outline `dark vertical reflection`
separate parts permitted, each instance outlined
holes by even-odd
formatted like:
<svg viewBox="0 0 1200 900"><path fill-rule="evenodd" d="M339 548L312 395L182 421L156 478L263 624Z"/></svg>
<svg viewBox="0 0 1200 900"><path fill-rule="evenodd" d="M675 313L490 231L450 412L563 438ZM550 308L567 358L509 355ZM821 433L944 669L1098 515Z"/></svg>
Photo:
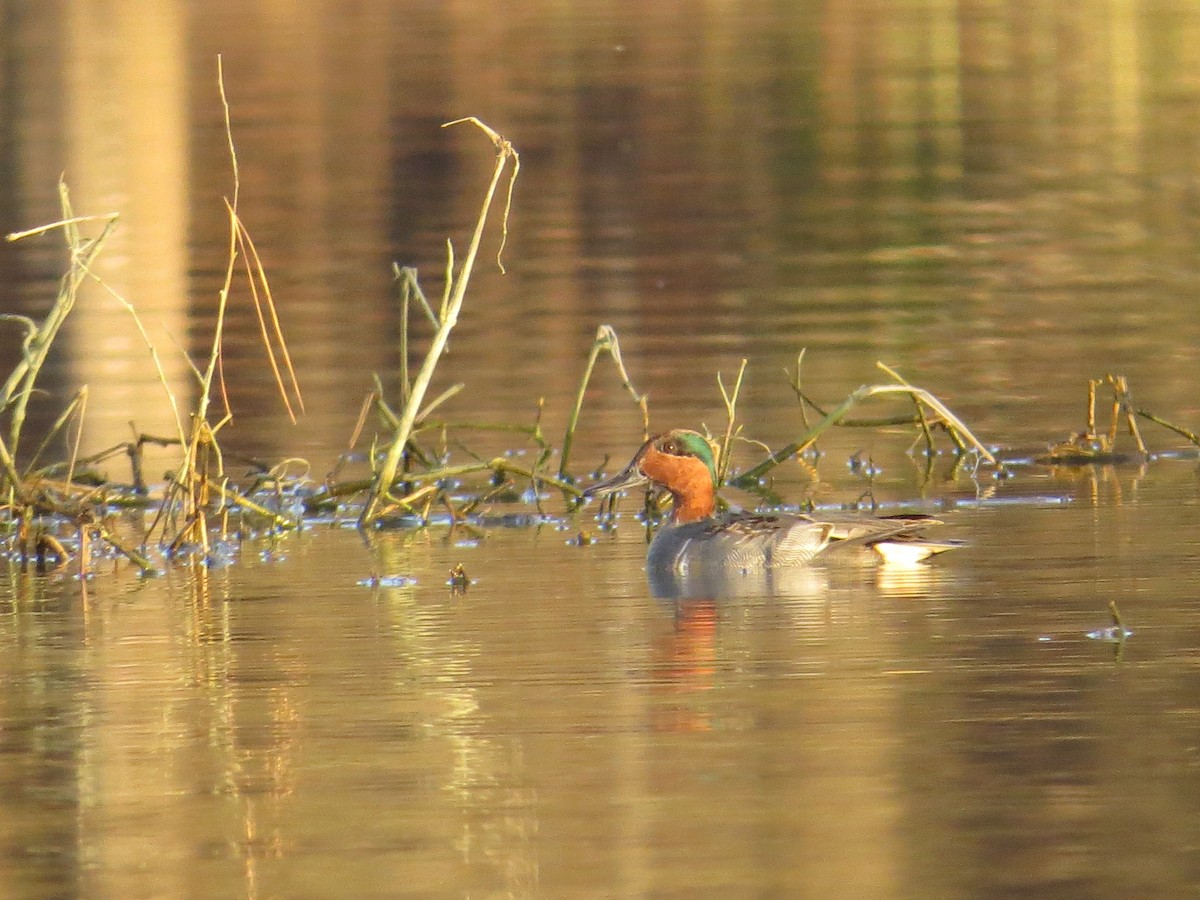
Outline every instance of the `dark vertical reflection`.
<svg viewBox="0 0 1200 900"><path fill-rule="evenodd" d="M963 166L969 185L978 183L977 177L1004 171L1011 160L1007 129L1011 119L1012 101L1009 61L1011 34L1007 14L1008 4L1002 0L960 0L957 11L960 46L961 115L963 138Z"/></svg>
<svg viewBox="0 0 1200 900"><path fill-rule="evenodd" d="M60 107L64 82L62 45L54 37L64 14L59 0L30 4L7 0L0 4L4 19L0 34L0 105L0 236L58 219L60 210L56 184L66 168L63 120L53 112ZM13 243L0 241L0 312L26 315L38 321L51 309L68 257L61 235L54 233ZM55 405L70 385L68 352L62 346L52 349L38 386L43 390L30 399L28 425L30 434L44 434L62 410ZM7 374L20 357L23 329L17 322L0 323L0 370Z"/></svg>
<svg viewBox="0 0 1200 900"><path fill-rule="evenodd" d="M186 8L188 334L175 337L197 357L207 352L228 244L223 198L233 191L215 80L215 55L223 51L242 171L242 213L267 267L311 410L304 426L290 426L274 393L245 286L238 278L225 352L235 416L230 443L263 453L328 456L348 435L374 371L394 385L396 310L390 263L417 265L431 294L439 294L447 237L462 255L490 168L490 149L476 131L438 127L452 117L477 114L514 139L525 156L502 278L493 264L498 236L487 235L458 337L464 390L445 410L461 418L522 419L544 395L548 420L564 415L587 343L601 321L615 324L675 419L705 416L713 400L696 391L696 373L734 366L741 355L775 372L803 346L824 351L820 374L835 390L861 381L874 358L923 363L933 353L987 390L1019 377L1008 361L1070 346L1072 371L1091 370L1100 351L1085 333L1102 317L1127 321L1142 300L1191 289L1196 210L1188 41L1197 25L1186 4L1088 4L1075 8L981 0L838 4L750 2L734 10L681 1L644 9L619 2L549 9L531 2L485 22L466 0L445 5L313 3L288 16L267 4L207 3ZM20 174L24 225L53 215L53 184L71 141L83 162L102 149L107 126L79 127L79 113L62 109L62 48L47 40L66 6L9 4L5 86L18 128L5 131ZM30 291L48 296L61 261L53 238L4 257ZM123 425L131 411L97 401L92 413ZM1170 379L1146 353L1119 361ZM1045 333L1055 341L1007 351L1018 337ZM621 403L605 391L597 415L620 417ZM750 395L744 411L772 420L775 412ZM102 98L115 89L98 78L77 80ZM1149 318L1180 319L1181 305L1172 301ZM1151 343L1158 339L1145 324L1121 333ZM1055 303L1078 310L1075 320L1046 315ZM125 327L111 318L85 330L91 335ZM429 329L415 326L416 353Z"/></svg>
<svg viewBox="0 0 1200 900"><path fill-rule="evenodd" d="M16 130L10 127L2 127L0 131L0 237L17 230L22 226L18 186L18 144ZM19 71L16 42L10 38L0 40L0 122L10 123L18 119L18 83ZM0 244L0 308L7 310L19 309L19 286L24 279L20 262L21 258L12 248ZM15 0L0 0L0 34L13 36L18 26L16 4ZM8 335L0 331L0 368L8 372L19 357L19 339L7 340Z"/></svg>
<svg viewBox="0 0 1200 900"><path fill-rule="evenodd" d="M7 234L20 228L17 186L17 136L15 130L9 127L0 129L0 235ZM18 68L15 42L10 39L0 41L0 121L10 123L18 119ZM0 4L0 33L12 35L18 26L15 2L3 0ZM14 285L17 283L14 253L2 253L0 257L0 285ZM9 298L6 293L1 295L6 302Z"/></svg>

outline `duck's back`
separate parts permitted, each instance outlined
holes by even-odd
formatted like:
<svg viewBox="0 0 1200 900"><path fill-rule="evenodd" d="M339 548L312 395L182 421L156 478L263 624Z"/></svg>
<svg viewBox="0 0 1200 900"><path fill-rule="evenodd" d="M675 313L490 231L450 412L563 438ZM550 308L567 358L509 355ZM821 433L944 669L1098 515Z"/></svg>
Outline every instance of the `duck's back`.
<svg viewBox="0 0 1200 900"><path fill-rule="evenodd" d="M791 516L764 515L737 513L680 525L668 525L659 530L650 546L647 563L651 569L683 572L701 569L722 569L730 571L755 571L772 567L802 565L808 562L826 547L833 527Z"/></svg>

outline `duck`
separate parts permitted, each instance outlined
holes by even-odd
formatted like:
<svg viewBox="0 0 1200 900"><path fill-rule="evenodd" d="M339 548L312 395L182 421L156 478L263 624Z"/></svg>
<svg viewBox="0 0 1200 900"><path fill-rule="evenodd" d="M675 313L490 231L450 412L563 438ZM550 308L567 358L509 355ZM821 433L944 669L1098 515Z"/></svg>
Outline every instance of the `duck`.
<svg viewBox="0 0 1200 900"><path fill-rule="evenodd" d="M924 530L943 523L930 515L914 514L880 516L839 512L817 515L735 511L717 512L718 477L713 446L705 436L691 429L674 429L646 439L625 468L612 477L582 491L584 500L647 484L671 495L670 519L655 533L647 553L647 568L651 573L752 572L805 565L833 548L849 546L872 547L887 563L914 564L963 544L957 540L934 541L923 537Z"/></svg>

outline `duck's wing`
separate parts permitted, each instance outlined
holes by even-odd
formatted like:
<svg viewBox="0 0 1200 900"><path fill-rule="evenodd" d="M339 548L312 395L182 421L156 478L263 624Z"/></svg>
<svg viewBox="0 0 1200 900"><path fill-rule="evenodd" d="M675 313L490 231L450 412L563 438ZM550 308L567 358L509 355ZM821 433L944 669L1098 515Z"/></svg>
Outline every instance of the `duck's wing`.
<svg viewBox="0 0 1200 900"><path fill-rule="evenodd" d="M723 559L726 567L753 570L783 566L802 565L809 562L828 545L833 528L827 523L813 522L798 516L744 513L735 513L717 518L708 526L706 537L712 544L714 555Z"/></svg>
<svg viewBox="0 0 1200 900"><path fill-rule="evenodd" d="M943 524L941 520L922 514L901 514L885 516L877 516L848 512L830 512L817 515L803 515L798 517L814 523L822 523L831 525L831 542L846 542L866 544L881 540L917 537L929 528Z"/></svg>
<svg viewBox="0 0 1200 900"><path fill-rule="evenodd" d="M939 518L923 514L899 514L884 516L873 516L851 513L834 513L826 515L804 517L814 521L827 521L832 525L831 546L860 546L873 548L885 561L907 563L918 562L938 553L963 546L965 542L956 540L935 540L925 537L925 530L944 524Z"/></svg>

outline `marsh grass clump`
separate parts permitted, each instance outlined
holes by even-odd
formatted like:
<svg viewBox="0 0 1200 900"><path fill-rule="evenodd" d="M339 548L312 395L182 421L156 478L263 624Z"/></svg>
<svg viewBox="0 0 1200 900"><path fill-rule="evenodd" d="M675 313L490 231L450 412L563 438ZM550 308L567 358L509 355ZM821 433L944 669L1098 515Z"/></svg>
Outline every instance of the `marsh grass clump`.
<svg viewBox="0 0 1200 900"><path fill-rule="evenodd" d="M75 306L82 283L95 276L91 267L117 222L118 215L75 216L66 184L59 182L59 194L62 218L45 226L7 235L10 242L58 231L64 236L69 262L51 308L40 322L24 316L5 315L3 319L19 323L23 330L21 357L0 389L0 410L5 426L0 442L0 486L10 529L10 553L21 560L34 560L40 568L64 565L70 555L64 543L65 532L70 532L81 550L96 542L126 557L145 571L153 568L146 556L111 533L103 511L110 506L112 486L89 477L78 455L79 423L86 410L87 390L84 386L70 401L27 461L19 465L29 402L36 391L38 379L53 344ZM39 461L55 437L67 434L74 426L75 436L66 462L39 467ZM101 233L90 239L81 234L81 225L102 222Z"/></svg>
<svg viewBox="0 0 1200 900"><path fill-rule="evenodd" d="M6 236L10 242L59 230L66 240L69 263L52 308L40 324L27 317L7 316L23 325L22 357L0 390L0 410L8 426L0 441L0 483L14 530L12 553L20 560L62 561L70 553L56 534L71 532L83 575L97 543L129 559L148 575L158 570L145 548L153 543L168 559L185 545L194 544L206 555L213 530L211 516L235 508L257 515L279 528L298 524L237 491L226 476L217 434L231 417L221 366L223 336L231 290L240 260L260 325L265 351L287 410L295 419L291 399L304 409L267 279L255 246L238 212L239 177L222 72L218 61L218 79L233 170L234 194L226 203L230 226L228 266L219 299L217 320L204 370L192 367L198 388L196 405L188 411L186 429L180 403L168 385L157 351L133 306L103 281L92 266L119 216L75 216L65 183L59 185L62 219L44 226ZM18 469L17 460L30 397L51 345L74 307L81 285L93 280L128 312L153 360L176 426L176 436L162 437L138 434L130 441L88 457L79 457L78 444L88 395L86 385L72 399L23 469ZM180 464L161 496L151 499L143 471L142 450L147 443L183 448ZM115 533L113 517L120 509L153 506L154 517L148 527L139 528L138 548ZM129 458L131 483L119 484L97 476L90 467L123 452ZM38 467L38 461L53 438L74 428L68 460ZM80 226L103 222L97 237L84 237ZM220 537L227 537L227 516L220 520Z"/></svg>
<svg viewBox="0 0 1200 900"><path fill-rule="evenodd" d="M1052 445L1046 454L1038 457L1037 462L1045 465L1074 467L1095 465L1144 464L1151 457L1138 425L1138 419L1143 419L1184 438L1195 447L1200 447L1200 436L1189 429L1172 423L1157 415L1134 404L1127 378L1122 375L1105 374L1102 378L1089 379L1087 389L1086 426L1082 432L1073 433L1065 440ZM1097 432L1097 390L1106 386L1111 392L1109 426L1106 432ZM1122 423L1134 443L1134 450L1121 449L1117 445Z"/></svg>
<svg viewBox="0 0 1200 900"><path fill-rule="evenodd" d="M818 411L822 418L791 443L778 451L771 453L761 462L735 478L733 482L736 486L753 487L781 463L808 450L828 430L836 426L849 427L880 427L911 423L919 429L916 442L924 442L927 458L935 453L934 430L941 430L948 435L958 455L975 454L1002 475L1006 473L1004 465L942 401L927 390L912 385L888 366L880 362L876 365L895 380L894 384L867 384L855 389L835 408L827 412L806 396L800 388L800 361L804 358L801 352L791 384L802 404ZM872 398L906 396L914 405L914 414L910 416L875 420L850 420L850 412Z"/></svg>
<svg viewBox="0 0 1200 900"><path fill-rule="evenodd" d="M283 405L291 421L296 422L296 409L303 411L303 401L265 270L255 245L240 215L240 174L221 62L218 56L218 82L233 179L233 195L225 201L229 225L227 260L223 284L218 297L217 316L204 369L191 366L198 388L198 398L189 418L190 428L179 427L184 454L175 475L171 480L156 524L161 523L167 552L172 555L185 545L196 545L207 556L211 531L210 512L223 516L219 522L222 538L228 533L224 515L232 507L260 515L278 527L294 527L299 523L250 499L233 487L225 471L224 459L217 435L233 419L223 375L222 356L224 333L234 281L240 265L259 326L262 346Z"/></svg>

